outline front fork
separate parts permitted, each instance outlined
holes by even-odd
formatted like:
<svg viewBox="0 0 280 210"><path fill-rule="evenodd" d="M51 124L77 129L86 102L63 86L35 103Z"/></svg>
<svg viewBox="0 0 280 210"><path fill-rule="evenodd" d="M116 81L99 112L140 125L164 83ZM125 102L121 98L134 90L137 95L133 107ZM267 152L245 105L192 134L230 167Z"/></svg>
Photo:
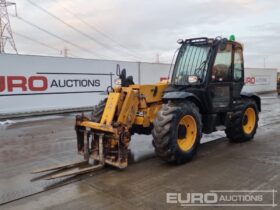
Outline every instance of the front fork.
<svg viewBox="0 0 280 210"><path fill-rule="evenodd" d="M101 165L108 164L114 166L118 168L123 168L127 167L128 163L128 148L130 140L130 134L123 129L119 129L118 135L102 133L103 132L93 131L92 129L88 130L82 126L76 125L75 129L77 136L77 145L78 153L84 156L84 160L88 161L92 159L99 162Z"/></svg>

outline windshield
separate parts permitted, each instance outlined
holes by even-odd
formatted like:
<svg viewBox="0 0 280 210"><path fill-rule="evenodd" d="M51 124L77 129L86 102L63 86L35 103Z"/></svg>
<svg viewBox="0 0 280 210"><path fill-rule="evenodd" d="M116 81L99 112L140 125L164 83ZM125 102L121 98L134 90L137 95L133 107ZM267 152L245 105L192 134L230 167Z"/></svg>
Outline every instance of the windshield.
<svg viewBox="0 0 280 210"><path fill-rule="evenodd" d="M187 43L183 44L179 52L175 65L173 74L172 83L178 85L184 85L188 84L188 76L193 75L194 75L198 77L200 82L204 81L205 73L205 69L207 69L208 61L207 63L208 58L208 54L210 49L210 45L203 45Z"/></svg>

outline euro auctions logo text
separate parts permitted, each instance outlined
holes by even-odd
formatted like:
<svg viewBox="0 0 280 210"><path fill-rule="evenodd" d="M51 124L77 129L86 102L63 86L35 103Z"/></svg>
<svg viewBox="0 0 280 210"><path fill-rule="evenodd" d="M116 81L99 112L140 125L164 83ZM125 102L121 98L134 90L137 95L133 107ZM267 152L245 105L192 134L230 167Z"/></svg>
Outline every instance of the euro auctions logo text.
<svg viewBox="0 0 280 210"><path fill-rule="evenodd" d="M55 79L53 78L51 79L46 76L42 75L24 76L18 76L11 75L13 76L0 76L0 92L7 92L12 93L16 91L17 92L43 92L48 90L49 89L73 88L83 88L100 87L101 83L100 79L98 78L91 79L85 78L59 78Z"/></svg>
<svg viewBox="0 0 280 210"><path fill-rule="evenodd" d="M275 196L276 190L212 190L206 193L194 192L196 193L166 193L166 204L176 204L180 206L201 206L199 207L208 206L247 206L247 207L251 206L258 207L256 206L269 207L276 207L277 205L275 201Z"/></svg>
<svg viewBox="0 0 280 210"><path fill-rule="evenodd" d="M16 89L23 91L44 91L48 89L48 78L44 76L32 76L28 77L22 76L0 76L0 92L5 92L3 91L12 92Z"/></svg>
<svg viewBox="0 0 280 210"><path fill-rule="evenodd" d="M218 202L218 197L217 193L185 193L187 194L179 193L167 193L166 196L166 202L169 203L178 203L182 205L183 206L189 204L214 204Z"/></svg>

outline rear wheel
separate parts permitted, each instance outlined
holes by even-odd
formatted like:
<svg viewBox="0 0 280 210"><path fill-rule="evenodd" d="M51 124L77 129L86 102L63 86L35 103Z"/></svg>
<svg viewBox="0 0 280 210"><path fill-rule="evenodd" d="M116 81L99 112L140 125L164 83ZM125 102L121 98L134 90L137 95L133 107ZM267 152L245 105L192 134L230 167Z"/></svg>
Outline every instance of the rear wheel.
<svg viewBox="0 0 280 210"><path fill-rule="evenodd" d="M246 99L244 102L244 105L242 109L234 113L231 119L231 122L229 126L225 131L228 138L233 142L242 142L252 140L256 132L258 125L258 121L259 119L258 114L259 112L256 104L254 100L250 99Z"/></svg>
<svg viewBox="0 0 280 210"><path fill-rule="evenodd" d="M154 128L152 132L153 138L153 142L157 156L166 161L167 162L180 164L191 160L196 153L200 140L202 133L202 127L201 116L198 108L194 103L190 102L183 102L181 103L172 103L164 104L158 112L157 116L154 122Z"/></svg>

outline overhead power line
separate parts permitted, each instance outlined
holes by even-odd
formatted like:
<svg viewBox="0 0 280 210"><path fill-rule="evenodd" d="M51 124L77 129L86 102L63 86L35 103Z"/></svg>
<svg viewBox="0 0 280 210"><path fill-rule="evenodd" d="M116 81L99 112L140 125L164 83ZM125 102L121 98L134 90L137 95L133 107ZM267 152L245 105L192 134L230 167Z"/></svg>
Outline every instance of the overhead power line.
<svg viewBox="0 0 280 210"><path fill-rule="evenodd" d="M61 37L41 27L21 17L17 16L18 19L27 24L53 37L62 41L79 49L83 51L94 55L99 58L101 57L95 54L97 53L95 53L90 50L76 44Z"/></svg>
<svg viewBox="0 0 280 210"><path fill-rule="evenodd" d="M85 37L86 37L95 43L96 43L108 50L114 53L116 53L115 51L111 49L111 45L110 47L106 42L106 44L102 42L94 37L82 31L76 27L68 23L54 14L45 9L37 4L31 0L27 0L29 3L38 9L55 19L73 30L82 35ZM129 54L134 57L134 60L144 59L131 53ZM72 13L70 13L73 15L76 15ZM81 19L80 17L79 20ZM77 18L76 16L75 18ZM144 60L146 60L145 58Z"/></svg>
<svg viewBox="0 0 280 210"><path fill-rule="evenodd" d="M60 51L59 49L54 47L42 42L32 38L28 36L22 34L18 32L14 31L14 35L15 33L16 35L21 37L25 39L41 45L50 49L54 50L58 52L60 52Z"/></svg>
<svg viewBox="0 0 280 210"><path fill-rule="evenodd" d="M106 33L101 30L95 26L94 26L86 21L69 9L64 6L59 2L56 0L52 0L54 1L62 8L67 12L77 19L81 22L88 26L90 28L94 30L101 35L117 45L127 51L127 53L131 54L132 55L142 59L142 58L137 55L130 49L129 49L125 46L119 42L114 39Z"/></svg>
<svg viewBox="0 0 280 210"><path fill-rule="evenodd" d="M40 41L36 39L30 38L32 37L27 36L15 31L13 31L13 33L25 39L38 44L45 47L53 50L58 52L59 54L63 54L62 50L54 47L50 45ZM68 50L68 54L70 54L74 57L78 57L78 56L72 53L69 53L69 49L66 50Z"/></svg>
<svg viewBox="0 0 280 210"><path fill-rule="evenodd" d="M110 47L91 36L84 32L80 30L74 26L66 22L60 18L53 14L47 10L43 8L37 4L30 0L26 0L35 7L52 17L58 21L62 23L73 30L82 35L86 37L96 43L97 43L105 48L110 49Z"/></svg>

